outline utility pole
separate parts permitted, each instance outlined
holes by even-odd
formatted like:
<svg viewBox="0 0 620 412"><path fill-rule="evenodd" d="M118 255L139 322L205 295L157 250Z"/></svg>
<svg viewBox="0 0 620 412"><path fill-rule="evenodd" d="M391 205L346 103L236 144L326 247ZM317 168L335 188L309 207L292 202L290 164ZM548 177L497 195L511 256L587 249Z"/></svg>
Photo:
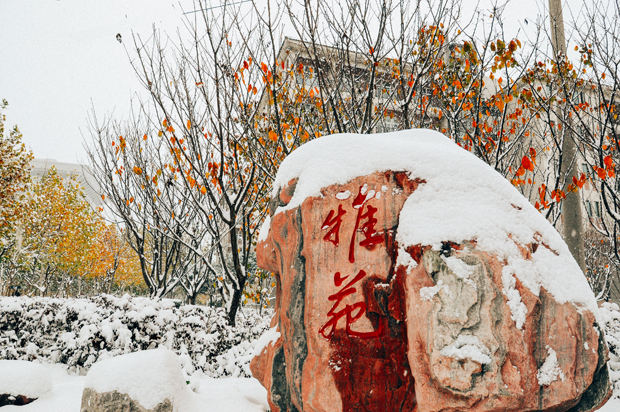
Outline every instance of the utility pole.
<svg viewBox="0 0 620 412"><path fill-rule="evenodd" d="M565 240L572 254L584 273L585 269L584 236L581 195L579 191L567 192L567 186L572 183L572 176L579 177L576 145L570 127L563 127L564 135L562 147L562 157L561 172L565 178L565 185L563 189L567 196L563 201L563 230ZM550 17L551 40L555 59L557 63L566 58L567 48L564 27L561 0L548 0Z"/></svg>

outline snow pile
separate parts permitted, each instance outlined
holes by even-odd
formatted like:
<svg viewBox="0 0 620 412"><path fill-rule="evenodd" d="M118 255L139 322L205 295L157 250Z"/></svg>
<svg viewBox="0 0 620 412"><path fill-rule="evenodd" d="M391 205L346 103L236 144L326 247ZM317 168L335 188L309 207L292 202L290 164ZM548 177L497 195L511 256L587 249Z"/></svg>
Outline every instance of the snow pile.
<svg viewBox="0 0 620 412"><path fill-rule="evenodd" d="M466 241L475 241L478 248L495 255L506 265L504 270L506 275L515 276L536 296L542 286L561 304L568 302L585 306L598 316L596 300L585 278L562 238L552 226L510 183L488 165L441 134L430 130L407 130L393 133L366 135L344 134L326 136L307 143L288 156L281 165L274 183L273 196L292 179L299 178L290 203L277 209L276 213L299 206L309 196L321 196L321 189L336 184L344 184L357 177L390 170L408 172L409 178L423 181L406 201L400 214L397 240L401 249L413 245L429 245L439 250L444 242L462 243ZM524 323L524 314L516 296L512 296L513 317L518 325ZM531 261L523 258L522 249L534 244Z"/></svg>
<svg viewBox="0 0 620 412"><path fill-rule="evenodd" d="M265 348L274 343L279 339L281 335L279 331L277 330L278 326L276 325L263 334L259 339L256 344L254 349L254 353L257 357Z"/></svg>
<svg viewBox="0 0 620 412"><path fill-rule="evenodd" d="M397 256L397 263L396 261L397 266L404 266L406 269L406 273L408 273L416 268L418 264L417 263L411 256L410 254L406 252L403 248L399 248L399 250Z"/></svg>
<svg viewBox="0 0 620 412"><path fill-rule="evenodd" d="M565 376L560 367L557 358L557 354L551 347L547 345L548 355L545 361L538 371L537 376L538 382L540 386L547 386L558 379L565 380Z"/></svg>
<svg viewBox="0 0 620 412"><path fill-rule="evenodd" d="M269 215L267 215L260 229L257 241L258 242L264 241L268 239L268 236L270 228L270 220L271 220Z"/></svg>
<svg viewBox="0 0 620 412"><path fill-rule="evenodd" d="M166 349L156 349L138 352L103 360L94 364L88 372L85 382L85 388L90 388L99 393L116 391L127 395L146 409L153 409L159 404L168 399L177 411L178 405L191 395L182 372L181 364L177 355L173 352Z"/></svg>
<svg viewBox="0 0 620 412"><path fill-rule="evenodd" d="M446 264L451 271L458 277L464 280L467 284L471 285L474 289L478 289L476 285L469 277L474 272L474 268L467 264L463 261L455 256L445 257L442 254L441 258Z"/></svg>
<svg viewBox="0 0 620 412"><path fill-rule="evenodd" d="M443 348L440 353L444 356L453 358L457 360L462 360L469 359L480 364L491 364L491 352L476 336L464 335L459 335L455 342Z"/></svg>
<svg viewBox="0 0 620 412"><path fill-rule="evenodd" d="M443 289L451 298L452 296L450 289L447 285L444 285L443 280L439 280L435 286L429 287L424 287L420 289L420 296L422 300L427 301L431 301L434 297L436 295Z"/></svg>
<svg viewBox="0 0 620 412"><path fill-rule="evenodd" d="M257 340L268 328L270 315L261 317L254 311L245 310L238 316L235 327L228 326L223 309L189 305L179 306L172 300L154 300L126 295L121 298L105 295L87 299L56 299L52 298L0 297L0 359L41 360L54 363L62 363L77 371L88 368L98 360L162 346L174 351L179 354L185 375L189 376L198 371L212 377L231 376L250 377L249 366Z"/></svg>
<svg viewBox="0 0 620 412"><path fill-rule="evenodd" d="M25 361L16 361L0 360L0 395L6 394L15 396L22 395L31 399L35 399L51 391L53 385L51 376L46 368L42 365Z"/></svg>
<svg viewBox="0 0 620 412"><path fill-rule="evenodd" d="M502 291L507 300L507 304L511 311L511 317L513 321L515 321L517 329L522 329L524 323L525 323L527 312L527 308L521 299L521 296L519 292L516 288L516 279L513 274L503 269L502 280L503 287Z"/></svg>
<svg viewBox="0 0 620 412"><path fill-rule="evenodd" d="M613 398L620 399L620 309L616 303L603 303L600 309L600 312L603 322L602 326L605 331L605 337L609 350L609 355L610 359L608 362L609 374L613 389Z"/></svg>

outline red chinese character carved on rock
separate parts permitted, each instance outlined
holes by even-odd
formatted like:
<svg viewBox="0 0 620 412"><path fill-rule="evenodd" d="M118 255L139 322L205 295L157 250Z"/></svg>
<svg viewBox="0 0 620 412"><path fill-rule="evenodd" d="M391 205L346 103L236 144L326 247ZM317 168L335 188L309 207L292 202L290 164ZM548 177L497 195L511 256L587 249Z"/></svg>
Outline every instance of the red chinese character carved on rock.
<svg viewBox="0 0 620 412"><path fill-rule="evenodd" d="M367 200L367 192L362 193L362 187L360 187L360 191L353 202L353 208L358 209L355 227L353 233L350 244L349 253L349 261L354 264L355 258L354 249L357 231L360 230L364 236L364 240L360 241L360 246L364 247L370 250L377 244L384 242L384 236L381 234L377 234L375 227L377 220L374 216L378 209L368 205L366 207L367 211L363 214L364 204ZM360 227L360 223L362 219L367 219L365 223Z"/></svg>
<svg viewBox="0 0 620 412"><path fill-rule="evenodd" d="M366 306L365 302L358 302L351 305L347 304L342 310L335 311L345 297L355 293L357 289L352 286L366 276L366 271L360 270L358 274L338 292L328 297L329 300L335 302L327 315L330 319L318 332L329 341L334 333L339 320L344 317L346 322L346 332L348 335L365 339L381 336L384 332L382 322L377 330L369 332L358 332L351 329L351 325L363 316L366 311ZM340 287L345 279L350 276L342 278L340 272L336 272L334 276L334 282L335 286Z"/></svg>
<svg viewBox="0 0 620 412"><path fill-rule="evenodd" d="M335 246L339 246L339 233L340 227L342 223L342 217L346 212L342 207L342 205L339 205L337 214L338 215L334 216L334 210L331 210L323 223L322 228L323 230L329 228L333 225L331 228L323 238L326 241L332 242Z"/></svg>

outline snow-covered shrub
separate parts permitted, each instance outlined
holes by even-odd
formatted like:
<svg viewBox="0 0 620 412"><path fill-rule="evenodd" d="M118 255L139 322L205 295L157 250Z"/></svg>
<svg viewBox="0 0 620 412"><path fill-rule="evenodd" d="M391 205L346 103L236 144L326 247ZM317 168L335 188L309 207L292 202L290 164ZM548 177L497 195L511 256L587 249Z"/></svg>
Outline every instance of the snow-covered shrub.
<svg viewBox="0 0 620 412"><path fill-rule="evenodd" d="M6 297L0 298L0 359L39 360L63 363L76 370L84 372L97 360L150 348L164 346L174 351L180 356L186 376L200 371L212 377L229 376L249 376L249 361L252 357L256 340L268 329L270 314L261 317L254 311L246 310L238 316L235 327L228 326L224 309L187 305L181 306L170 300L154 300L126 295L120 298L108 295L84 299L60 299L52 298Z"/></svg>
<svg viewBox="0 0 620 412"><path fill-rule="evenodd" d="M616 303L603 303L600 309L601 316L604 323L604 327L606 334L606 339L609 349L609 355L610 359L608 363L611 383L613 388L613 398L620 398L620 309Z"/></svg>

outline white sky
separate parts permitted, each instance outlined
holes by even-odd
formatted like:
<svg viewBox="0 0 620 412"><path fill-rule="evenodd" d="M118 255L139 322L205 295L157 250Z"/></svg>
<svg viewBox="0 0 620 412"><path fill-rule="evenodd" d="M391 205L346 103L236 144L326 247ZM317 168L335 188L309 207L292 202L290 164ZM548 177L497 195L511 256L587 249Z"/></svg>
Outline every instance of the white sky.
<svg viewBox="0 0 620 412"><path fill-rule="evenodd" d="M60 161L73 162L86 160L81 132L88 138L87 121L88 112L94 106L99 117L113 111L116 116L123 116L128 110L131 93L140 88L124 48L115 38L118 32L129 42L133 31L149 36L153 24L169 32L174 32L181 21L182 11L179 5L168 0L47 0L43 1L23 0L0 0L0 98L8 99L7 126L18 125L24 136L24 140L38 158L53 158Z"/></svg>
<svg viewBox="0 0 620 412"><path fill-rule="evenodd" d="M66 162L87 162L83 141L90 138L87 126L87 118L93 106L99 118L112 113L118 118L127 116L131 94L141 90L124 48L116 39L116 34L120 32L125 42L130 42L132 31L148 38L154 25L173 36L178 27L183 30L182 13L193 9L193 0L182 0L183 11L178 1L164 0L0 0L0 98L8 99L7 128L17 124L24 135L25 144L34 152L36 158L50 158ZM534 0L518 0L509 4L505 12L507 28L515 32L526 18L532 27L540 8ZM464 0L473 7L466 9L471 11L476 3L472 0ZM219 4L219 0L213 0L213 5Z"/></svg>

